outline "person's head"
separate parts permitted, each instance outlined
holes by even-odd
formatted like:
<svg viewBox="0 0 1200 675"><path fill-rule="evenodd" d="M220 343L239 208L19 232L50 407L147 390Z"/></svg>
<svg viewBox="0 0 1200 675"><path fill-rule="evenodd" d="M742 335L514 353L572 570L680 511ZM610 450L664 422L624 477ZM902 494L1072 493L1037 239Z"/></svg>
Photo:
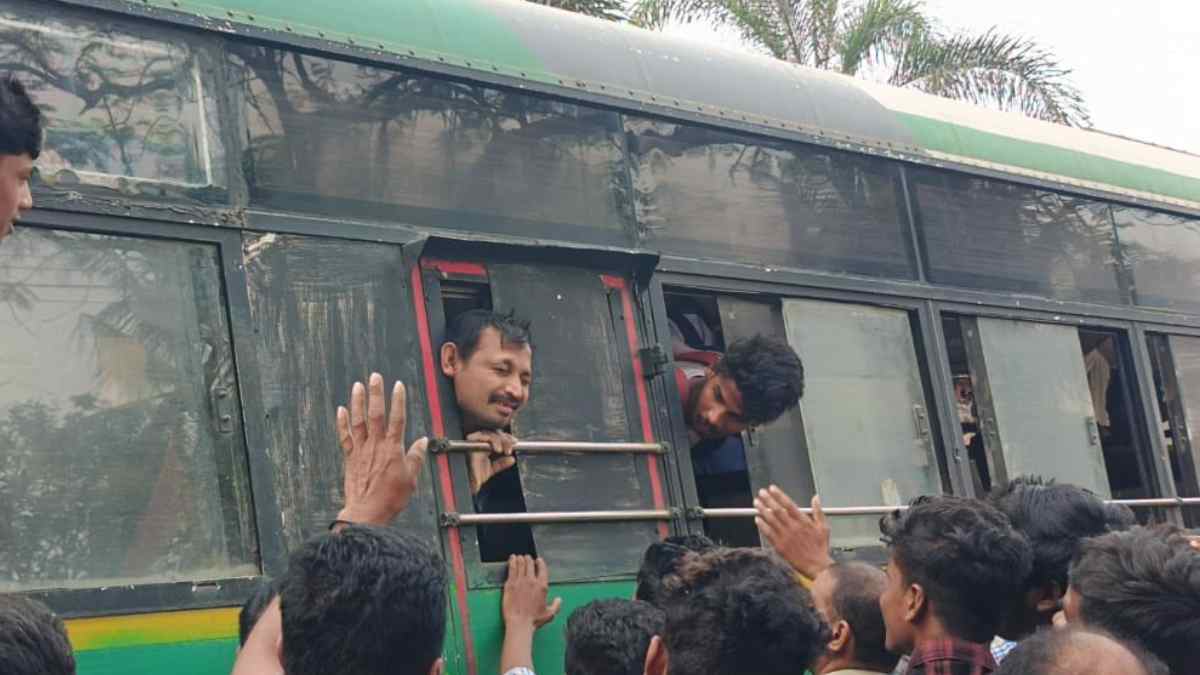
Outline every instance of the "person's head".
<svg viewBox="0 0 1200 675"><path fill-rule="evenodd" d="M794 675L810 667L822 652L830 632L811 603L811 596L796 582L791 569L775 556L761 549L720 548L704 553L690 555L682 561L678 575L669 579L665 604L666 620L663 637L652 641L646 664L646 675Z"/></svg>
<svg viewBox="0 0 1200 675"><path fill-rule="evenodd" d="M649 647L653 638L663 632L665 616L662 610L643 601L623 599L604 599L591 602L574 611L568 619L566 631L565 675L642 675Z"/></svg>
<svg viewBox="0 0 1200 675"><path fill-rule="evenodd" d="M800 358L787 343L760 335L733 341L719 361L709 370L703 384L693 389L688 406L688 426L702 438L720 438L739 433L751 426L766 424L778 418L786 411L797 406L803 393L804 373Z"/></svg>
<svg viewBox="0 0 1200 675"><path fill-rule="evenodd" d="M1068 622L1106 631L1120 638L1137 642L1166 663L1174 674L1193 673L1200 662L1200 551L1195 550L1179 529L1168 526L1138 527L1085 540L1070 571L1070 586L1064 602L1063 612Z"/></svg>
<svg viewBox="0 0 1200 675"><path fill-rule="evenodd" d="M15 595L0 595L0 673L7 675L75 675L76 663L63 622L50 610L39 602Z"/></svg>
<svg viewBox="0 0 1200 675"><path fill-rule="evenodd" d="M717 548L716 544L705 535L691 535L673 536L649 545L643 557L642 563L637 575L636 599L661 607L664 593L664 580L670 575L676 574L679 562L689 553L701 553Z"/></svg>
<svg viewBox="0 0 1200 675"><path fill-rule="evenodd" d="M466 430L503 429L510 424L519 410L529 399L532 376L532 345L528 322L488 310L479 309L464 312L453 319L447 327L446 341L441 348L441 365L443 373L453 381L456 398Z"/></svg>
<svg viewBox="0 0 1200 675"><path fill-rule="evenodd" d="M830 628L831 634L823 655L814 670L817 674L849 668L890 673L895 667L899 657L885 648L885 626L880 608L880 598L887 583L887 576L882 570L861 562L837 563L826 569L813 580L811 592L815 607Z"/></svg>
<svg viewBox="0 0 1200 675"><path fill-rule="evenodd" d="M1003 660L994 675L1165 675L1165 668L1155 659L1105 634L1081 630L1044 628L1035 634L1021 641Z"/></svg>
<svg viewBox="0 0 1200 675"><path fill-rule="evenodd" d="M950 637L981 644L991 641L1004 620L1012 597L1019 593L1032 568L1032 552L1029 543L996 508L980 500L946 496L917 498L907 510L895 512L880 519L880 529L891 552L887 572L888 582L879 602L886 626L886 646L891 652L909 651L918 640Z"/></svg>
<svg viewBox="0 0 1200 675"><path fill-rule="evenodd" d="M279 590L283 632L282 661L286 675L440 675L444 666L441 656L445 633L447 580L442 562L427 546L410 536L382 527L349 526L338 533L324 535L309 541L292 556Z"/></svg>
<svg viewBox="0 0 1200 675"><path fill-rule="evenodd" d="M33 163L40 154L42 142L42 114L19 81L11 76L0 76L0 241L13 231L14 224L23 212L33 207L30 183L34 167Z"/></svg>
<svg viewBox="0 0 1200 675"><path fill-rule="evenodd" d="M244 646L248 637L264 611L278 592L278 582L265 580L258 585L239 611L239 645Z"/></svg>
<svg viewBox="0 0 1200 675"><path fill-rule="evenodd" d="M1014 528L1028 539L1033 549L1033 568L1021 594L1014 597L1008 619L998 633L1005 638L1016 640L1034 631L1040 625L1048 625L1059 608L1067 587L1069 567L1083 538L1104 534L1110 529L1109 513L1103 501L1093 493L1076 486L1043 481L1036 476L1023 476L994 489L988 498L989 502L1008 517Z"/></svg>

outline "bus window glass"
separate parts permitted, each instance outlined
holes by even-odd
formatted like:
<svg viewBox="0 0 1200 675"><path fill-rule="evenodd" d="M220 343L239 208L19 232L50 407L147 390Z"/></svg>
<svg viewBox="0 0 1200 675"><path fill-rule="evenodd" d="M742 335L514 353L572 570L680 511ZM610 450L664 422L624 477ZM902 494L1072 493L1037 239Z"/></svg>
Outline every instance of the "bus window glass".
<svg viewBox="0 0 1200 675"><path fill-rule="evenodd" d="M1161 427L1168 454L1177 494L1182 497L1200 497L1200 464L1194 429L1200 429L1200 338L1174 335L1151 334L1147 337L1154 370L1154 378L1159 406ZM1183 510L1187 526L1194 528L1200 525L1200 508L1188 507Z"/></svg>
<svg viewBox="0 0 1200 675"><path fill-rule="evenodd" d="M816 490L826 506L887 506L904 504L917 496L942 493L941 480L909 315L902 310L812 300L784 299L783 312L788 339L804 362L806 384L801 406L804 431ZM878 515L832 519L835 545L848 547L876 546L879 542Z"/></svg>
<svg viewBox="0 0 1200 675"><path fill-rule="evenodd" d="M978 289L1024 293L1061 299L1127 305L1129 295L1120 288L1115 257L1113 229L1106 204L1009 183L959 174L914 167L909 170L929 280L933 282Z"/></svg>
<svg viewBox="0 0 1200 675"><path fill-rule="evenodd" d="M633 158L635 203L640 226L649 245L677 255L728 259L758 265L778 265L842 273L901 278L915 278L910 241L896 166L883 160L814 146L781 142L691 126L626 117L626 129Z"/></svg>
<svg viewBox="0 0 1200 675"><path fill-rule="evenodd" d="M206 54L184 41L97 14L79 16L56 5L5 0L0 5L0 60L26 84L48 119L44 149L37 163L42 180L50 186L68 188L80 184L100 186L143 198L176 188L199 189L225 185L224 156Z"/></svg>
<svg viewBox="0 0 1200 675"><path fill-rule="evenodd" d="M1136 290L1135 301L1140 305L1191 312L1200 312L1200 220L1177 215L1118 205L1113 205L1112 211L1124 260L1131 269Z"/></svg>
<svg viewBox="0 0 1200 675"><path fill-rule="evenodd" d="M626 243L625 179L615 113L406 72L301 54L249 43L230 44L232 77L241 92L248 155L243 158L253 202L276 208L401 221L452 228L510 232L518 222L525 233L600 243Z"/></svg>
<svg viewBox="0 0 1200 675"><path fill-rule="evenodd" d="M245 453L239 438L237 396L216 251L206 245L27 229L0 248L0 290L6 316L0 327L0 537L0 591L86 587L249 576L258 573L255 538L250 511Z"/></svg>

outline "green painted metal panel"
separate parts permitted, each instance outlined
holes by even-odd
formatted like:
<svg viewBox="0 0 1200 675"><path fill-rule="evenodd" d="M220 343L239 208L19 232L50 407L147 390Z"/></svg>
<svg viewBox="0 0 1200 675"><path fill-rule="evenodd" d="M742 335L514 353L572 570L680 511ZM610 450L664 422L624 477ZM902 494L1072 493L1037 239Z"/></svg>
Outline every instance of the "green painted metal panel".
<svg viewBox="0 0 1200 675"><path fill-rule="evenodd" d="M232 669L238 642L235 638L194 642L153 645L148 646L82 651L76 654L78 675L128 675L134 673L169 673L173 675L227 675Z"/></svg>
<svg viewBox="0 0 1200 675"><path fill-rule="evenodd" d="M563 671L565 648L565 629L567 619L575 609L595 599L618 597L632 598L637 587L633 580L582 584L560 584L551 586L549 598L562 597L563 607L555 621L539 630L535 635L534 650L535 671L540 675L561 675ZM498 673L504 630L501 608L502 589L489 589L473 592L468 596L479 674ZM465 675L466 671L450 668L453 675Z"/></svg>
<svg viewBox="0 0 1200 675"><path fill-rule="evenodd" d="M1006 165L1200 203L1200 180L1153 168L1093 155L1069 149L1014 138L907 113L896 113L912 133L918 144L927 149L957 156Z"/></svg>

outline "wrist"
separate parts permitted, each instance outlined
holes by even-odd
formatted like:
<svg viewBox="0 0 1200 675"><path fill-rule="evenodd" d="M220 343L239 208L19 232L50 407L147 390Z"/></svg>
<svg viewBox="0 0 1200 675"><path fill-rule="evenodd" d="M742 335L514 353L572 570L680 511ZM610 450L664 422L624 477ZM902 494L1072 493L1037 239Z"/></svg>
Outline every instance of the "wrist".
<svg viewBox="0 0 1200 675"><path fill-rule="evenodd" d="M359 507L346 507L337 513L335 522L344 522L349 524L362 525L387 525L390 520L376 511Z"/></svg>
<svg viewBox="0 0 1200 675"><path fill-rule="evenodd" d="M506 635L511 635L515 636L526 635L532 636L536 631L537 627L533 618L524 616L504 616Z"/></svg>

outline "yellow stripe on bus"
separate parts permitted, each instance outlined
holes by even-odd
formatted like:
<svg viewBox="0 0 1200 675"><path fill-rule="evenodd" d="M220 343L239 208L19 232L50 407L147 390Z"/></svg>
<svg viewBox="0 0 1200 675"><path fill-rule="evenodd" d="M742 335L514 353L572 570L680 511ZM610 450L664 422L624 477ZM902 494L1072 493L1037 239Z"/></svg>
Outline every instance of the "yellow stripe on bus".
<svg viewBox="0 0 1200 675"><path fill-rule="evenodd" d="M180 611L67 620L66 624L70 640L75 650L83 651L209 640L237 638L239 608L221 608L215 609Z"/></svg>

